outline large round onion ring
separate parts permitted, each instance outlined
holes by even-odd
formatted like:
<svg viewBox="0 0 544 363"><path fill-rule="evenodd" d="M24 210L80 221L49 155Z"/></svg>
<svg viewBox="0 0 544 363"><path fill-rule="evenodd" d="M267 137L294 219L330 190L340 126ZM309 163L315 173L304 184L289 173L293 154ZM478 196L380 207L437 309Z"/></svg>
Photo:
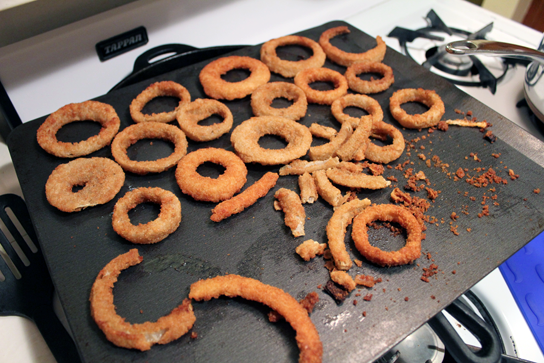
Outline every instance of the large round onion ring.
<svg viewBox="0 0 544 363"><path fill-rule="evenodd" d="M269 68L272 72L281 74L283 77L290 78L295 77L297 73L304 69L313 68L318 68L323 66L326 60L326 56L319 44L313 40L302 36L291 35L270 40L264 43L261 48L260 55L261 59ZM307 59L304 60L294 61L283 60L278 57L276 50L278 47L288 45L299 45L312 49L313 55Z"/></svg>
<svg viewBox="0 0 544 363"><path fill-rule="evenodd" d="M357 62L348 67L344 75L346 77L350 89L356 92L364 94L370 94L382 92L388 89L394 82L394 77L392 68L380 62ZM382 78L378 79L373 79L369 81L364 80L358 77L361 73L378 73L382 75Z"/></svg>
<svg viewBox="0 0 544 363"><path fill-rule="evenodd" d="M419 257L421 253L421 226L417 220L410 211L403 207L390 204L383 204L381 205L374 205L365 209L354 219L352 229L352 237L356 247L361 254L368 260L381 266L397 266L411 263ZM400 224L407 232L407 236L406 245L397 251L384 251L371 245L368 239L368 224L376 220L380 220L386 222L395 222Z"/></svg>
<svg viewBox="0 0 544 363"><path fill-rule="evenodd" d="M160 318L155 322L146 322L139 324L130 324L117 314L114 303L113 288L121 271L140 263L144 259L139 254L137 249L133 249L115 258L106 265L99 273L92 287L90 295L90 303L91 315L108 340L119 347L144 351L149 350L153 344L166 344L178 338L187 332L193 325L196 319L190 299L184 299L181 305L175 308L167 315Z"/></svg>
<svg viewBox="0 0 544 363"><path fill-rule="evenodd" d="M149 122L135 124L127 127L118 134L114 139L112 143L112 154L116 161L122 166L124 170L137 174L142 175L149 173L158 173L169 169L176 165L179 160L187 153L187 142L185 134L180 129L175 126L163 123ZM169 141L174 144L174 152L167 157L152 161L139 161L131 160L127 154L127 149L138 141L143 139L161 139Z"/></svg>
<svg viewBox="0 0 544 363"><path fill-rule="evenodd" d="M198 281L191 285L189 298L199 301L203 300L207 301L213 298L218 298L223 295L229 297L241 297L249 300L258 302L266 305L283 316L296 332L296 338L297 344L300 350L299 358L299 362L303 363L310 362L321 362L322 358L323 349L318 332L310 318L306 309L295 299L291 295L276 287L271 286L254 279L231 274Z"/></svg>
<svg viewBox="0 0 544 363"><path fill-rule="evenodd" d="M175 175L178 184L182 192L189 195L195 199L201 201L218 202L226 200L230 198L242 188L246 182L247 169L243 161L234 153L223 149L213 148L203 148L193 151L182 158L178 164ZM205 162L209 162L221 165L226 169L218 178L204 177L197 172L197 168Z"/></svg>
<svg viewBox="0 0 544 363"><path fill-rule="evenodd" d="M158 122L167 123L176 120L176 114L181 106L192 101L189 91L181 85L172 81L164 81L154 83L149 86L136 97L130 104L129 108L132 119L137 123L146 122ZM149 101L160 96L167 96L176 97L180 100L177 107L173 111L167 112L163 112L156 114L143 114L142 110Z"/></svg>
<svg viewBox="0 0 544 363"><path fill-rule="evenodd" d="M159 188L139 188L131 190L118 200L114 207L112 219L112 225L115 232L128 241L138 244L152 244L161 241L176 230L179 226L181 219L181 205L179 200L172 192ZM154 203L160 205L160 212L157 218L145 224L135 225L131 223L128 213L138 205L147 202Z"/></svg>
<svg viewBox="0 0 544 363"><path fill-rule="evenodd" d="M251 96L251 106L255 116L275 116L284 117L296 121L303 117L306 113L307 109L307 100L304 91L294 84L285 82L273 82L262 85L253 92ZM284 98L293 102L293 104L286 108L276 108L271 106L272 101L277 98Z"/></svg>
<svg viewBox="0 0 544 363"><path fill-rule="evenodd" d="M110 159L94 157L92 158L78 158L67 163L57 166L50 175L46 183L45 188L46 198L51 205L64 212L76 212L88 207L106 203L113 199L120 190L124 183L125 179L125 174L120 166ZM76 192L72 190L79 185L84 187Z"/></svg>
<svg viewBox="0 0 544 363"><path fill-rule="evenodd" d="M266 65L260 61L256 59L244 56L229 56L214 60L206 65L200 73L199 78L206 94L211 98L232 100L243 98L252 93L255 89L269 81L270 77L270 71ZM227 82L220 77L231 70L240 68L247 69L250 71L249 77L239 82Z"/></svg>
<svg viewBox="0 0 544 363"><path fill-rule="evenodd" d="M433 90L426 90L420 88L416 89L402 89L395 92L393 94L390 98L390 110L393 116L403 127L417 129L431 127L437 124L445 112L445 106L440 96ZM401 108L401 104L408 102L417 102L425 104L430 109L421 114L410 115Z"/></svg>
<svg viewBox="0 0 544 363"><path fill-rule="evenodd" d="M344 76L338 72L328 68L309 68L298 72L294 79L294 83L305 92L308 102L313 103L330 105L337 99L347 94L348 84ZM310 84L318 81L323 82L332 82L334 85L334 89L328 90L317 90L310 87Z"/></svg>
<svg viewBox="0 0 544 363"><path fill-rule="evenodd" d="M350 33L348 26L339 26L327 30L322 33L319 40L319 43L330 60L340 65L348 67L356 62L365 61L370 61L381 62L384 58L386 50L386 45L380 36L376 36L377 46L374 48L362 53L352 53L343 51L331 44L329 39L341 34Z"/></svg>
<svg viewBox="0 0 544 363"><path fill-rule="evenodd" d="M233 116L230 110L225 104L213 99L198 99L181 107L177 114L177 120L181 129L183 130L188 138L192 140L201 142L214 140L231 130L233 123ZM200 125L197 123L215 114L224 118L222 122L206 126Z"/></svg>
<svg viewBox="0 0 544 363"><path fill-rule="evenodd" d="M120 120L114 108L110 105L95 101L85 101L85 102L66 105L49 115L44 122L37 130L37 143L47 152L58 157L71 158L78 157L90 154L109 144L117 133L120 126ZM57 140L56 133L65 125L77 121L95 121L101 124L102 128L98 134L87 139L76 143L62 142Z"/></svg>
<svg viewBox="0 0 544 363"><path fill-rule="evenodd" d="M374 123L373 126L371 136L380 137L380 138L390 136L393 140L392 144L384 146L379 146L370 141L368 142L365 154L366 159L373 162L386 164L399 158L402 154L405 148L405 142L404 137L400 131L393 126L382 121L383 122Z"/></svg>
<svg viewBox="0 0 544 363"><path fill-rule="evenodd" d="M342 124L345 122L350 122L355 129L360 121L364 121L379 122L383 120L383 111L378 101L366 95L352 94L348 94L335 100L331 106L331 111L336 120ZM359 118L353 117L345 113L344 110L347 107L357 107L369 113L369 114Z"/></svg>
<svg viewBox="0 0 544 363"><path fill-rule="evenodd" d="M231 142L237 153L244 162L249 163L253 162L265 165L270 165L287 164L296 159L305 155L309 149L312 141L312 136L307 127L296 122L285 118L272 116L260 116L251 118L243 122L232 131L231 138ZM265 135L276 135L281 137L288 143L286 147L281 149L268 149L262 148L259 144L259 139Z"/></svg>

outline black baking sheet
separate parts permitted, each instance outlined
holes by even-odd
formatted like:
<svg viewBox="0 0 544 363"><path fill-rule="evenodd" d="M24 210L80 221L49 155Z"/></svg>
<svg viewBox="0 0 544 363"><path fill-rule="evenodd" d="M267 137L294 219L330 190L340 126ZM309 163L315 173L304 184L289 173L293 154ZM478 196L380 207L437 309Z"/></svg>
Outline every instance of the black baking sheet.
<svg viewBox="0 0 544 363"><path fill-rule="evenodd" d="M56 166L67 161L47 154L36 144L36 130L46 117L26 123L13 131L8 142L18 177L41 245L81 355L85 362L252 361L297 361L298 355L294 332L286 322L270 323L267 319L268 308L242 299L221 299L193 304L197 320L192 330L199 336L192 340L188 334L171 343L143 352L119 348L108 342L90 316L88 299L91 286L97 274L110 260L132 248L138 248L144 259L141 264L123 272L114 289L117 312L133 324L155 319L166 314L187 296L190 284L200 279L228 273L246 276L283 289L298 299L313 291L318 291L320 300L311 316L320 334L324 349L324 361L372 361L445 307L542 231L544 224L544 193L536 194L532 190L543 187L542 143L487 107L395 51L388 49L384 62L394 68L396 82L390 89L374 96L384 109L384 120L400 128L388 111L388 99L396 89L419 87L436 90L446 104L445 120L462 117L455 110L471 111L478 119L490 121L499 138L494 144L486 141L479 129L452 127L446 132L422 130L401 130L411 146L392 166L409 161L405 168L423 171L431 183L430 187L441 192L426 214L436 218L435 224L427 223L426 239L422 243L423 255L412 265L382 269L363 260L348 236L346 242L352 257L363 261L361 268L354 265L349 274L364 273L383 279L373 289L358 288L340 305L319 288L328 281L328 272L321 257L305 263L294 253L295 247L307 239L326 242L325 226L334 211L322 200L305 206L307 216L305 237L294 238L283 222L283 213L273 209L273 192L281 187L298 190L296 176L281 177L273 190L244 212L216 224L209 219L214 204L195 201L182 193L176 183L173 170L154 175L140 176L127 173L125 185L114 200L106 204L70 214L58 211L47 203L44 191L45 181ZM174 192L182 202L182 222L177 231L161 242L146 246L134 246L116 235L111 226L111 213L116 200L129 190L140 186L158 186ZM195 99L205 97L197 76L206 61L96 98L112 105L118 113L124 128L132 123L128 109L131 100L153 81L172 80L184 85ZM461 166L471 175L481 174L474 168L493 168L509 184L476 188L463 181L456 181L453 174ZM333 43L348 51L359 52L375 46L375 40L349 24L352 33L334 38ZM328 106L310 105L307 114L300 122L307 126L315 122L339 129ZM169 152L168 145L154 141L152 146L141 141L129 150L136 157L157 157ZM233 113L235 126L253 115L248 98L225 102ZM399 248L403 237L392 237L387 229L372 231L372 242L385 249ZM357 195L377 203L389 203L391 188L374 191L360 191ZM82 123L67 126L61 137L71 141L94 129ZM232 150L228 134L218 140L204 143L189 142L189 151L210 146ZM248 165L248 186L268 171L277 171L279 167ZM333 22L298 33L316 40L325 29L347 23ZM401 170L385 168L384 176L399 179L391 185L403 189L406 181ZM133 220L151 218L157 211L151 205L136 207ZM432 262L440 269L428 284L419 279ZM436 155L448 167L428 167L419 153L428 159ZM306 55L299 47L284 48L283 58ZM260 45L234 52L258 58ZM489 208L489 216L478 217L485 195ZM262 142L275 148L282 143L267 136ZM89 156L112 157L108 147ZM507 176L509 168L520 176L514 181ZM326 66L343 72L345 68L327 62ZM218 171L204 165L203 172L212 175ZM450 231L450 222L457 227L458 237ZM271 81L285 81L282 77L273 74ZM449 218L453 211L460 216L455 222ZM426 199L426 191L411 193ZM362 297L370 293L372 301L364 301Z"/></svg>

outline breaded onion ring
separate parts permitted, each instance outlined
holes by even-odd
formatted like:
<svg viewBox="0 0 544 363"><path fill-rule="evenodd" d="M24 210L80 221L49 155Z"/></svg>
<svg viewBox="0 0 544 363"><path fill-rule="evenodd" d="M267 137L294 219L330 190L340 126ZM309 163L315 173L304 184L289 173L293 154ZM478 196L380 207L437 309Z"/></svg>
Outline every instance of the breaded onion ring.
<svg viewBox="0 0 544 363"><path fill-rule="evenodd" d="M149 122L130 125L120 132L114 139L111 146L112 154L115 159L125 170L136 174L143 175L150 173L159 173L169 169L176 165L179 160L187 153L187 142L184 132L175 126L163 123ZM174 150L172 154L167 157L150 161L139 161L131 160L127 154L127 149L138 141L144 139L161 139L166 140L174 144Z"/></svg>
<svg viewBox="0 0 544 363"><path fill-rule="evenodd" d="M304 236L305 234L304 228L306 217L305 211L300 198L296 192L285 188L280 188L275 194L274 208L277 210L282 210L285 215L284 219L285 223L291 230L294 237Z"/></svg>
<svg viewBox="0 0 544 363"><path fill-rule="evenodd" d="M323 66L326 60L326 56L319 44L311 39L305 37L292 35L282 37L270 40L264 43L261 48L260 53L261 60L267 65L272 72L278 73L287 78L295 77L297 73L305 69L312 68L318 68ZM304 60L294 61L282 60L277 56L276 49L280 46L285 46L288 45L298 45L309 48L313 51L312 56Z"/></svg>
<svg viewBox="0 0 544 363"><path fill-rule="evenodd" d="M114 304L113 288L122 270L140 263L144 259L138 253L137 248L115 258L101 270L92 286L90 298L91 315L108 340L119 347L144 351L149 350L153 344L166 344L178 338L187 332L193 325L196 319L190 299L184 299L181 305L175 308L167 315L160 318L155 322L146 322L139 324L131 324L116 313L116 308Z"/></svg>
<svg viewBox="0 0 544 363"><path fill-rule="evenodd" d="M420 257L421 251L421 227L414 215L406 208L390 204L383 204L381 205L375 205L365 209L354 220L352 230L352 237L359 252L368 260L381 266L396 266L408 264ZM371 245L368 239L368 229L367 225L376 220L380 220L386 222L395 222L400 224L407 232L407 236L406 245L397 251L384 251Z"/></svg>
<svg viewBox="0 0 544 363"><path fill-rule="evenodd" d="M248 207L252 205L260 198L265 196L275 185L279 177L278 173L267 172L264 176L239 194L218 204L215 208L212 209L212 215L210 219L215 222L218 222L233 215L241 212Z"/></svg>
<svg viewBox="0 0 544 363"><path fill-rule="evenodd" d="M362 200L355 199L345 203L336 209L335 210L327 225L326 230L328 241L328 245L335 264L336 268L340 270L349 270L352 265L352 261L346 249L345 242L345 236L347 228L351 223L354 217L357 215L372 203L369 199L366 198Z"/></svg>
<svg viewBox="0 0 544 363"><path fill-rule="evenodd" d="M318 332L311 320L306 309L293 297L279 288L267 285L255 279L234 275L226 275L198 281L191 285L189 298L199 301L203 300L207 301L213 298L217 298L222 295L230 297L241 297L253 301L259 302L266 305L284 317L286 321L290 324L295 331L297 344L300 350L299 359L299 363L314 362L321 362L323 349Z"/></svg>
<svg viewBox="0 0 544 363"><path fill-rule="evenodd" d="M290 175L301 175L307 172L313 172L317 170L321 170L326 169L337 166L340 164L339 158L335 157L324 160L309 161L298 159L291 162L291 163L280 168L279 173L281 176Z"/></svg>
<svg viewBox="0 0 544 363"><path fill-rule="evenodd" d="M316 187L318 194L334 208L338 207L345 203L349 197L349 193L343 196L341 190L335 187L327 176L325 170L318 170L312 173L316 183Z"/></svg>
<svg viewBox="0 0 544 363"><path fill-rule="evenodd" d="M178 112L176 117L179 125L189 139L200 142L215 140L224 134L230 131L233 125L233 116L230 110L225 104L213 99L196 99L196 100L181 107ZM222 122L206 126L200 125L197 123L215 114L223 118Z"/></svg>
<svg viewBox="0 0 544 363"><path fill-rule="evenodd" d="M380 62L357 62L348 67L344 75L346 77L350 89L356 92L364 94L370 94L382 92L388 89L394 82L394 77L392 68ZM359 75L365 73L378 73L382 75L382 78L378 79L373 79L369 81L361 79Z"/></svg>
<svg viewBox="0 0 544 363"><path fill-rule="evenodd" d="M375 176L369 175L362 173L355 173L345 170L341 168L331 168L326 171L327 177L333 182L337 184L352 188L377 189L382 189L390 185L392 183L388 180L387 180L381 176Z"/></svg>
<svg viewBox="0 0 544 363"><path fill-rule="evenodd" d="M390 136L393 140L392 144L384 146L379 146L370 141L368 142L365 154L365 158L373 162L386 164L399 158L402 154L405 148L405 142L404 137L400 131L393 126L382 121L383 122L374 123L371 136L378 137L385 137Z"/></svg>
<svg viewBox="0 0 544 363"><path fill-rule="evenodd" d="M309 154L309 158L312 160L327 160L335 156L338 149L350 138L353 133L353 128L351 124L346 122L341 127L339 132L332 138L330 142L323 144L318 146L310 147Z"/></svg>
<svg viewBox="0 0 544 363"><path fill-rule="evenodd" d="M349 66L356 62L365 61L370 61L381 62L385 55L386 49L386 45L380 36L376 37L377 46L363 53L352 53L343 51L331 44L330 39L340 34L351 33L347 26L339 26L337 27L328 29L321 34L319 41L319 43L330 60L340 65L348 67Z"/></svg>
<svg viewBox="0 0 544 363"><path fill-rule="evenodd" d="M306 113L307 109L307 100L304 91L294 84L285 82L271 82L263 85L257 88L251 95L251 106L255 116L275 116L284 117L296 121L303 117ZM293 101L293 104L286 108L277 108L270 106L275 98L284 98L290 101Z"/></svg>
<svg viewBox="0 0 544 363"><path fill-rule="evenodd" d="M177 183L183 193L189 195L195 199L201 201L218 202L226 200L230 198L242 188L246 182L247 169L243 161L234 153L224 149L214 148L203 148L193 151L182 158L178 164L175 174ZM209 162L223 166L226 170L219 177L215 178L203 176L198 173L197 168L205 162Z"/></svg>
<svg viewBox="0 0 544 363"><path fill-rule="evenodd" d="M304 204L308 203L312 204L318 199L318 195L317 188L314 177L308 172L304 172L304 173L300 175L298 179L298 183L300 191L300 198L302 203Z"/></svg>
<svg viewBox="0 0 544 363"><path fill-rule="evenodd" d="M120 190L124 183L125 179L125 174L120 166L110 159L94 157L92 158L79 158L58 166L53 171L50 175L46 183L45 188L46 198L51 205L64 212L76 212L89 207L106 203L113 199ZM83 188L74 192L73 188L81 185Z"/></svg>
<svg viewBox="0 0 544 363"><path fill-rule="evenodd" d="M312 123L309 128L310 131L314 137L323 138L329 140L331 140L337 134L337 130L331 127L326 126L316 123Z"/></svg>
<svg viewBox="0 0 544 363"><path fill-rule="evenodd" d="M257 59L245 56L229 56L217 59L207 64L200 72L199 79L204 89L204 91L210 98L231 100L243 98L252 93L255 89L269 81L270 77L270 71L267 66ZM241 68L250 70L250 76L240 82L230 82L223 80L221 76L234 69L239 69Z"/></svg>
<svg viewBox="0 0 544 363"><path fill-rule="evenodd" d="M338 72L328 68L308 68L297 73L294 79L294 83L303 90L309 103L313 103L330 105L337 99L347 94L348 84L344 76ZM317 90L310 87L310 84L317 82L332 82L335 89L327 90Z"/></svg>
<svg viewBox="0 0 544 363"><path fill-rule="evenodd" d="M360 121L379 122L383 120L383 111L378 101L366 95L348 94L334 101L331 106L331 112L337 121L342 124L346 122L351 123L352 127L356 128ZM359 118L350 116L343 111L347 107L356 107L368 112L368 114Z"/></svg>
<svg viewBox="0 0 544 363"><path fill-rule="evenodd" d="M44 122L37 130L37 143L47 152L58 157L71 158L87 155L102 148L110 143L119 130L120 124L120 120L114 108L107 104L95 101L84 101L86 102L70 104L62 107L48 116ZM92 136L85 140L75 143L57 141L56 133L65 125L77 121L95 121L101 124L102 127L98 135Z"/></svg>
<svg viewBox="0 0 544 363"><path fill-rule="evenodd" d="M189 91L181 85L172 81L164 81L154 83L149 86L136 97L130 104L129 108L132 119L137 123L146 122L156 122L167 123L175 120L177 112L181 106L192 101ZM180 100L177 107L173 111L149 114L143 114L142 110L149 101L160 96L167 96L176 97Z"/></svg>
<svg viewBox="0 0 544 363"><path fill-rule="evenodd" d="M437 124L445 112L444 104L440 96L433 90L426 90L420 88L416 89L402 89L395 92L393 94L390 98L390 110L393 116L403 127L417 129L431 127ZM421 114L410 115L401 108L401 104L408 102L417 102L425 104L430 109Z"/></svg>
<svg viewBox="0 0 544 363"><path fill-rule="evenodd" d="M118 200L114 207L112 219L112 225L115 232L125 239L133 243L140 244L152 244L161 241L176 230L179 226L181 219L181 205L179 200L172 192L156 187L154 188L139 188L131 190ZM160 212L157 218L145 224L134 225L130 220L128 213L138 205L146 202L160 204Z"/></svg>
<svg viewBox="0 0 544 363"><path fill-rule="evenodd" d="M312 136L307 127L296 122L285 118L272 116L260 116L251 118L243 122L234 129L231 135L231 142L235 150L242 160L247 163L259 163L263 165L271 165L286 164L296 159L305 155L309 149L312 141ZM287 143L287 147L280 149L268 149L262 148L259 144L259 139L265 135L276 135L282 137Z"/></svg>

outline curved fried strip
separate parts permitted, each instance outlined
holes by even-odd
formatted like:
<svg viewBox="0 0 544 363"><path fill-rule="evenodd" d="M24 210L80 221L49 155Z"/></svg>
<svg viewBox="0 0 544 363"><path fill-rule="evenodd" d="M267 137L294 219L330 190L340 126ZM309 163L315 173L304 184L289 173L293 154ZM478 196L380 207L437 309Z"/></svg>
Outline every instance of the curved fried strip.
<svg viewBox="0 0 544 363"><path fill-rule="evenodd" d="M337 166L340 164L339 158L335 157L333 158L329 158L325 160L306 161L306 160L297 159L291 162L291 163L280 168L279 173L281 176L290 175L301 175L307 172L312 172L318 170L322 170Z"/></svg>
<svg viewBox="0 0 544 363"><path fill-rule="evenodd" d="M343 196L341 191L333 185L327 176L325 170L319 170L313 173L316 184L317 191L320 196L332 206L336 208L341 205L349 198L349 194Z"/></svg>
<svg viewBox="0 0 544 363"><path fill-rule="evenodd" d="M340 270L348 270L352 267L352 262L346 248L344 240L347 227L352 221L354 217L360 213L371 204L370 200L365 198L364 200L355 199L344 204L335 210L327 225L326 229L328 240L328 245L335 263L336 268Z"/></svg>
<svg viewBox="0 0 544 363"><path fill-rule="evenodd" d="M324 126L320 124L316 123L312 123L309 128L310 131L314 137L325 138L323 139L331 140L337 134L337 130L331 127Z"/></svg>
<svg viewBox="0 0 544 363"><path fill-rule="evenodd" d="M230 297L239 297L258 302L266 305L283 316L286 320L292 326L296 333L297 344L300 350L299 363L314 362L321 362L323 349L318 332L311 320L307 312L297 300L287 293L280 289L263 283L255 279L234 275L226 275L198 281L191 285L189 298L199 301L203 300L207 301L213 298L217 298L222 295Z"/></svg>
<svg viewBox="0 0 544 363"><path fill-rule="evenodd" d="M178 338L187 332L193 325L196 319L190 300L186 299L167 315L160 318L155 322L147 322L139 324L130 324L117 314L114 303L113 286L122 270L140 263L144 259L139 254L137 249L131 249L130 251L115 258L100 271L91 289L90 300L91 315L108 340L120 347L144 351L150 349L153 344L166 344Z"/></svg>
<svg viewBox="0 0 544 363"><path fill-rule="evenodd" d="M336 152L340 147L353 133L353 128L351 124L346 122L342 126L339 132L332 138L330 142L318 146L310 147L308 154L311 160L325 160L330 158L334 156Z"/></svg>
<svg viewBox="0 0 544 363"><path fill-rule="evenodd" d="M349 292L353 291L356 287L357 286L354 280L346 271L340 270L334 270L330 272L330 276L331 280L340 285L346 290Z"/></svg>
<svg viewBox="0 0 544 363"><path fill-rule="evenodd" d="M426 90L419 88L417 89L402 89L395 92L393 94L390 98L390 110L394 118L404 127L408 128L419 129L434 126L438 123L445 112L445 106L440 96L433 90ZM430 109L423 113L411 115L401 108L401 104L408 102L417 102L425 104Z"/></svg>
<svg viewBox="0 0 544 363"><path fill-rule="evenodd" d="M361 119L352 135L348 138L346 142L342 144L336 153L343 161L348 161L353 160L360 161L364 159L366 150L373 125L373 122L370 120L365 120Z"/></svg>
<svg viewBox="0 0 544 363"><path fill-rule="evenodd" d="M392 183L381 176L376 176L368 175L361 173L354 173L338 168L327 169L326 173L327 177L333 182L347 187L353 188L376 189L381 189L388 186Z"/></svg>
<svg viewBox="0 0 544 363"><path fill-rule="evenodd" d="M303 236L305 233L304 228L306 217L305 211L300 198L297 193L285 188L280 188L275 194L276 201L274 203L275 210L282 210L285 215L285 223L291 230L294 237Z"/></svg>

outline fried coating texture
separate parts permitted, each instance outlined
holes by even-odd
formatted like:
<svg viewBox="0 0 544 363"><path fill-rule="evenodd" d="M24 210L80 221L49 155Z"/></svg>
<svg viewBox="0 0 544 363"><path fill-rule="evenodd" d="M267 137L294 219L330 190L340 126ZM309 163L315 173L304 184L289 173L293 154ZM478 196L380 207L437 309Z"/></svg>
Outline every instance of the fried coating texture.
<svg viewBox="0 0 544 363"><path fill-rule="evenodd" d="M311 204L315 202L318 198L317 186L313 177L309 172L305 172L304 174L300 175L298 179L298 183L300 191L300 199L303 204L309 203Z"/></svg>
<svg viewBox="0 0 544 363"><path fill-rule="evenodd" d="M343 196L341 190L335 187L327 176L326 170L318 170L312 173L315 180L318 194L334 208L336 208L343 204L349 197L349 193Z"/></svg>
<svg viewBox="0 0 544 363"><path fill-rule="evenodd" d="M372 94L382 92L388 89L394 82L394 76L392 68L385 64L380 62L363 61L355 63L348 67L344 75L348 82L349 88L354 91L363 94ZM359 75L365 73L377 73L382 75L382 78L378 79L373 79L369 81L361 79Z"/></svg>
<svg viewBox="0 0 544 363"><path fill-rule="evenodd" d="M330 105L337 99L347 94L348 88L348 83L344 76L338 72L328 68L309 68L303 70L296 74L294 81L295 85L302 89L306 95L308 103L315 103L319 104ZM331 82L334 88L330 90L316 90L309 85L315 82Z"/></svg>
<svg viewBox="0 0 544 363"><path fill-rule="evenodd" d="M303 242L303 243L296 247L295 252L305 261L309 261L314 258L318 255L323 255L324 251L328 244L323 243L319 243L311 239L310 239Z"/></svg>
<svg viewBox="0 0 544 363"><path fill-rule="evenodd" d="M379 103L374 99L366 95L348 94L334 101L331 106L331 111L336 120L342 124L349 121L354 129L361 121L374 122L379 122L383 120L383 111ZM367 112L369 114L358 118L350 116L343 111L347 107L357 107Z"/></svg>
<svg viewBox="0 0 544 363"><path fill-rule="evenodd" d="M313 172L318 170L322 170L337 166L340 164L339 158L335 157L333 158L329 158L325 160L306 161L306 160L297 159L286 165L280 168L279 173L281 176L290 175L301 175L307 172Z"/></svg>
<svg viewBox="0 0 544 363"><path fill-rule="evenodd" d="M176 116L177 121L180 127L185 133L188 138L194 141L201 142L214 140L229 132L233 125L233 116L229 108L224 104L219 101L212 99L198 99L181 107ZM223 118L222 122L211 124L213 125L199 125L199 122L213 115L216 114Z"/></svg>
<svg viewBox="0 0 544 363"><path fill-rule="evenodd" d="M365 158L370 161L377 163L381 163L386 164L399 158L402 154L405 148L405 142L404 137L400 131L393 126L382 121L373 124L371 137L385 138L390 137L394 140L391 145L379 146L369 140L367 146L365 153Z"/></svg>
<svg viewBox="0 0 544 363"><path fill-rule="evenodd" d="M436 126L445 112L445 106L440 96L433 90L426 90L419 88L417 89L402 89L394 92L390 99L390 111L393 116L402 126L407 128L418 129ZM429 107L429 110L421 114L417 114L411 115L401 108L401 104L408 102L419 102Z"/></svg>
<svg viewBox="0 0 544 363"><path fill-rule="evenodd" d="M307 100L304 91L294 84L285 82L270 82L259 87L251 94L251 106L255 116L275 116L284 117L296 121L305 116L307 109ZM278 98L283 98L293 102L289 107L283 108L271 107L273 100Z"/></svg>
<svg viewBox="0 0 544 363"><path fill-rule="evenodd" d="M348 187L352 188L377 189L382 189L390 185L392 183L388 180L387 180L381 176L375 176L369 175L362 173L353 173L349 171L345 170L341 168L331 168L326 171L327 177L334 183Z"/></svg>
<svg viewBox="0 0 544 363"><path fill-rule="evenodd" d="M282 210L285 215L284 219L285 223L291 230L294 237L304 236L305 234L304 228L306 217L305 211L300 198L297 193L285 188L281 188L273 195L276 199L274 202L274 206L276 210Z"/></svg>
<svg viewBox="0 0 544 363"><path fill-rule="evenodd" d="M342 125L339 132L327 143L317 146L310 147L309 153L309 158L312 160L326 160L331 158L335 156L338 149L350 138L353 133L353 128L351 124L346 122L346 123Z"/></svg>
<svg viewBox="0 0 544 363"><path fill-rule="evenodd" d="M163 81L161 82L156 82L150 85L135 98L130 104L129 109L132 118L136 123L147 122L158 122L167 123L176 120L176 115L181 106L192 101L189 91L181 85L172 81ZM142 110L149 101L160 96L167 96L176 97L180 100L177 106L174 110L167 112L163 112L156 114L143 114Z"/></svg>
<svg viewBox="0 0 544 363"><path fill-rule="evenodd" d="M345 271L339 270L334 270L330 272L330 274L331 280L340 285L349 292L353 291L356 287L357 286L355 282L351 276Z"/></svg>

